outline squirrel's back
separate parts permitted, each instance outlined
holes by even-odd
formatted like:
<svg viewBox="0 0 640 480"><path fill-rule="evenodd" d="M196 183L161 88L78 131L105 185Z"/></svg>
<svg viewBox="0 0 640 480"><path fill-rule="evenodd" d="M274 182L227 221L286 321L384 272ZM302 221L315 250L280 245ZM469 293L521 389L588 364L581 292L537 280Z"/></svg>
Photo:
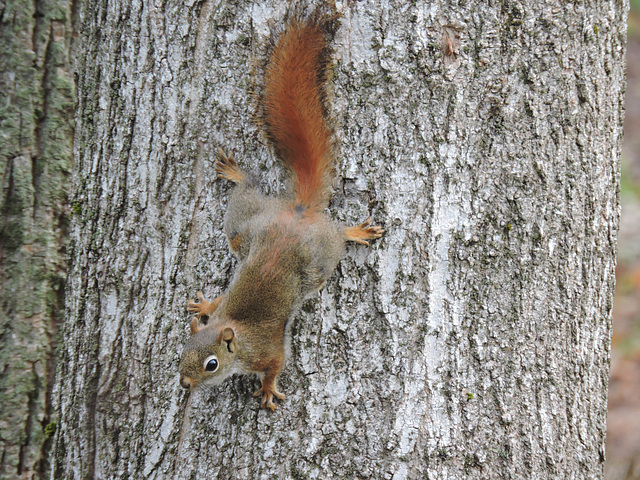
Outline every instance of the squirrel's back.
<svg viewBox="0 0 640 480"><path fill-rule="evenodd" d="M263 118L265 131L278 156L293 173L296 202L307 208L323 207L328 199L330 176L333 161L332 134L327 122L323 99L329 58L325 33L317 23L294 20L289 24L273 50L266 70L263 100Z"/></svg>

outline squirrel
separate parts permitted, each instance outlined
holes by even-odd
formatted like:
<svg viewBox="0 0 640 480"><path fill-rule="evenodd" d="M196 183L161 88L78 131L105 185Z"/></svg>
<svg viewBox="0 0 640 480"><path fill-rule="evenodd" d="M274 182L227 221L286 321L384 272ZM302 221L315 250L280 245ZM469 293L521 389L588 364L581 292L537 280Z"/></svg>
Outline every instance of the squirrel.
<svg viewBox="0 0 640 480"><path fill-rule="evenodd" d="M266 69L261 103L263 129L276 154L292 176L292 192L281 198L265 197L258 188L256 179L239 168L232 155L227 156L220 148L215 166L218 177L236 183L225 216L224 227L230 249L239 261L228 291L210 302L201 293L197 293L198 301L189 300L187 310L195 315L190 324L191 335L183 350L179 368L181 386L192 390L201 385L217 385L234 373L256 373L261 381L261 387L253 396L261 396L261 406L275 411L274 397L281 400L286 396L278 390L277 380L285 361L285 345L289 322L304 299L319 290L332 274L345 251L347 241L369 246L368 240L380 238L384 232L380 226L370 226L370 218L359 225L346 227L331 220L323 211L328 206L333 159L332 134L326 115L325 90L329 61L326 22L297 19L289 21L271 54Z"/></svg>

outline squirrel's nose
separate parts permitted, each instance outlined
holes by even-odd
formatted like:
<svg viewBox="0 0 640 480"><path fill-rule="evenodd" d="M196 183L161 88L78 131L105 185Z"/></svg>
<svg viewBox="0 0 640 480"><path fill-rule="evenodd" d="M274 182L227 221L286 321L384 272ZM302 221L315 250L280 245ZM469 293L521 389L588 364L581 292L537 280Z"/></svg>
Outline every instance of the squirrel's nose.
<svg viewBox="0 0 640 480"><path fill-rule="evenodd" d="M186 389L191 387L191 380L183 375L181 375L180 378L180 383L182 387Z"/></svg>

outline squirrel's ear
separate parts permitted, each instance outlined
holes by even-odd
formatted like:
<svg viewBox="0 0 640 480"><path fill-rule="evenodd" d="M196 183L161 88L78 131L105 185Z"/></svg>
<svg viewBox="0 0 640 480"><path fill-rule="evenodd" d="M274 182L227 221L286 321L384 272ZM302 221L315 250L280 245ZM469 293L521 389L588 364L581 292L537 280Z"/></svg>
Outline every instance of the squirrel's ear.
<svg viewBox="0 0 640 480"><path fill-rule="evenodd" d="M198 321L198 317L194 316L190 323L190 327L191 335L193 335L197 333L203 328L203 325L200 325Z"/></svg>
<svg viewBox="0 0 640 480"><path fill-rule="evenodd" d="M228 351L232 354L235 350L235 334L232 328L228 327L225 327L220 334L221 341L226 342Z"/></svg>

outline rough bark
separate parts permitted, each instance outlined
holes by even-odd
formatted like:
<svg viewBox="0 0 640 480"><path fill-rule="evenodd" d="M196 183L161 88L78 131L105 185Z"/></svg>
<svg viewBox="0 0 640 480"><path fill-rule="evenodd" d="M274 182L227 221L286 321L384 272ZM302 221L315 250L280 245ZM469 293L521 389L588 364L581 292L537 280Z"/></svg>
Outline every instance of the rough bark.
<svg viewBox="0 0 640 480"><path fill-rule="evenodd" d="M2 191L0 202L0 479L31 478L44 475L48 467L47 456L56 422L50 422L52 389L55 377L55 350L57 330L63 314L66 267L64 249L68 219L67 195L72 156L73 83L70 56L70 2L61 0L28 1L9 0L0 4L0 167L2 171Z"/></svg>
<svg viewBox="0 0 640 480"><path fill-rule="evenodd" d="M215 180L213 165L217 145L234 152L242 165L260 173L268 192L280 190L280 171L253 121L256 87L271 39L283 22L289 2L170 2L86 2L78 16L83 50L79 53L75 204L65 337L56 397L58 423L53 478L431 478L602 478L612 301L618 217L618 181L622 117L626 4L622 1L399 1L338 3L341 27L336 35L331 107L338 143L336 191L330 209L335 218L352 223L371 215L388 233L371 248L351 247L331 282L296 315L291 357L280 381L287 398L274 413L259 409L253 378L236 377L217 388L187 396L177 383L177 361L187 334L186 302L199 288L212 297L225 289L234 265L221 230L228 185Z"/></svg>

